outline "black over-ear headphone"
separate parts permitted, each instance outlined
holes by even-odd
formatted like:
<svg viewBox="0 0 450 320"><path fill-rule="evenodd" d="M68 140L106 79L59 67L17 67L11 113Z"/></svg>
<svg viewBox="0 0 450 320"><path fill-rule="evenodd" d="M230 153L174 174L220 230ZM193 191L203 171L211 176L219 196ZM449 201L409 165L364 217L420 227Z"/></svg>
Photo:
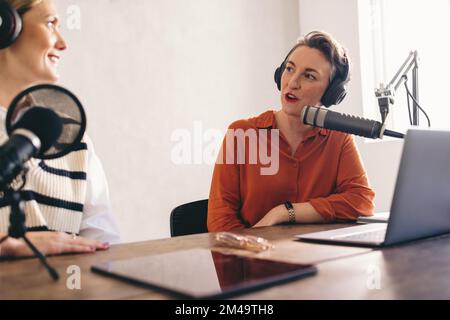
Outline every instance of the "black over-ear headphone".
<svg viewBox="0 0 450 320"><path fill-rule="evenodd" d="M12 8L4 2L0 0L0 49L6 48L13 44L19 36L22 30L22 20L20 16L16 10Z"/></svg>
<svg viewBox="0 0 450 320"><path fill-rule="evenodd" d="M345 54L345 61L344 68L341 75L335 76L322 97L321 102L324 106L328 108L333 105L337 105L341 103L347 95L347 91L345 85L347 81L349 73L349 65L348 60ZM277 85L277 89L281 91L281 79L286 67L287 61L290 56L299 46L295 46L289 53L279 68L276 69L274 78Z"/></svg>

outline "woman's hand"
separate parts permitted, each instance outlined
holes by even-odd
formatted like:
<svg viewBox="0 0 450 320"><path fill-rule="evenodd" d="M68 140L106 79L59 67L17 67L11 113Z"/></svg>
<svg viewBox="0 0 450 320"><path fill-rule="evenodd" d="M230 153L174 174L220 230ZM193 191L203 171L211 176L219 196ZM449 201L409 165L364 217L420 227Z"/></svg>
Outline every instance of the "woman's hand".
<svg viewBox="0 0 450 320"><path fill-rule="evenodd" d="M286 209L284 205L281 205L276 207L271 210L255 225L252 227L255 228L264 227L277 225L286 222L286 218L287 214Z"/></svg>
<svg viewBox="0 0 450 320"><path fill-rule="evenodd" d="M30 232L25 235L34 244L39 251L45 255L57 255L67 253L92 253L98 250L105 250L109 248L109 244L104 244L98 241L79 237L74 237L68 234L59 232ZM18 240L9 237L2 245L1 256L20 257L30 257L34 255L23 239Z"/></svg>

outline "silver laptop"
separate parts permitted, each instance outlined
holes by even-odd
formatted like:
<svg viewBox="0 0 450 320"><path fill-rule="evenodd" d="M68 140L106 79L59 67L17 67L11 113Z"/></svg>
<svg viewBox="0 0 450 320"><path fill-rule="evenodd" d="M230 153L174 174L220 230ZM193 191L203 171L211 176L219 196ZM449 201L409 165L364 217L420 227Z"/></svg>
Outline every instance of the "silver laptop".
<svg viewBox="0 0 450 320"><path fill-rule="evenodd" d="M436 131L416 129L408 130L404 146L388 223L376 223L322 232L313 233L295 236L304 241L370 246L376 247L392 245L414 240L450 233L450 131Z"/></svg>

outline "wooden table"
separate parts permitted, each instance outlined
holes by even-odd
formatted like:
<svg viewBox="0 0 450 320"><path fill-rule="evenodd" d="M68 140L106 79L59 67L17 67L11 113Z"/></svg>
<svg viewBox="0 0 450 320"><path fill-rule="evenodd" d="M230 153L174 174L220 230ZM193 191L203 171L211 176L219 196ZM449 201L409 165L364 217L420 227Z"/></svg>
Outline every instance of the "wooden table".
<svg viewBox="0 0 450 320"><path fill-rule="evenodd" d="M381 250L345 246L323 245L294 241L293 235L349 226L345 224L332 225L308 225L286 226L245 230L240 233L262 236L275 244L275 249L258 254L237 250L218 247L213 234L202 234L183 237L114 246L108 251L87 255L69 255L49 258L50 264L56 268L62 278L57 282L52 281L46 271L37 259L30 259L0 262L0 299L173 299L174 297L159 291L151 290L99 275L91 272L89 267L100 262L111 260L119 260L193 248L211 248L223 252L230 252L283 261L317 264L318 275L237 297L237 299L253 299L257 300L272 299L385 299L450 299L450 237L443 237L411 243L407 245ZM67 271L71 265L79 266L81 270L81 290L71 290L67 288L66 282L70 275Z"/></svg>

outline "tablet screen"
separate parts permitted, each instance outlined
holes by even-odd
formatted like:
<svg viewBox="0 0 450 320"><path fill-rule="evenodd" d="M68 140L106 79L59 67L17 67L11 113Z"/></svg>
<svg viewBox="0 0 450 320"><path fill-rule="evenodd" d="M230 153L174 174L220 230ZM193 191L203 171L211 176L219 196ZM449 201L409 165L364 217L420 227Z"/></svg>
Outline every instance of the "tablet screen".
<svg viewBox="0 0 450 320"><path fill-rule="evenodd" d="M194 249L117 261L111 261L93 266L92 271L124 280L159 289L189 298L221 298L250 291L296 279L316 273L317 269L311 265L295 264L235 255L229 255L205 249Z"/></svg>

